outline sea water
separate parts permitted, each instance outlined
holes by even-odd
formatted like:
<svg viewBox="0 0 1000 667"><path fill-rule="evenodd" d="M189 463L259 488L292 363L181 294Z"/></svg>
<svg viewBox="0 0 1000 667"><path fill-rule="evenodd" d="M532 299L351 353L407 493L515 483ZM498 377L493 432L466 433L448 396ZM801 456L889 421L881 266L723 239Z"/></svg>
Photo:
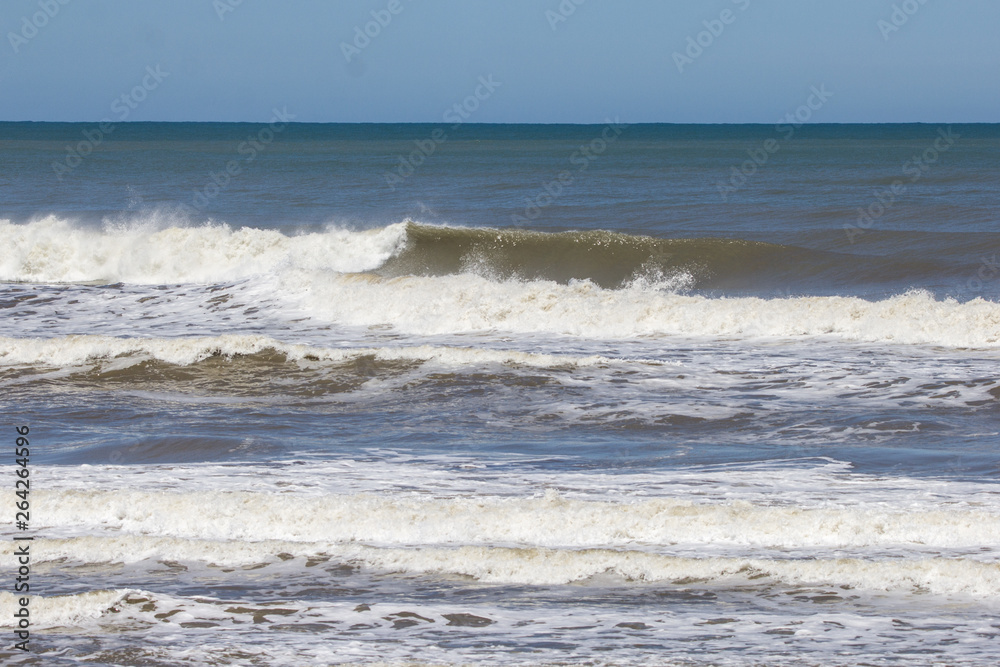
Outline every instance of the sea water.
<svg viewBox="0 0 1000 667"><path fill-rule="evenodd" d="M0 123L0 398L11 472L17 425L30 427L30 528L14 524L14 474L9 474L0 603L4 659L21 664L392 664L993 665L1000 657L1000 264L1000 125L657 126L610 123L592 126L464 126L436 134L432 125L126 124L94 145L84 124ZM31 651L16 650L15 535L31 539Z"/></svg>

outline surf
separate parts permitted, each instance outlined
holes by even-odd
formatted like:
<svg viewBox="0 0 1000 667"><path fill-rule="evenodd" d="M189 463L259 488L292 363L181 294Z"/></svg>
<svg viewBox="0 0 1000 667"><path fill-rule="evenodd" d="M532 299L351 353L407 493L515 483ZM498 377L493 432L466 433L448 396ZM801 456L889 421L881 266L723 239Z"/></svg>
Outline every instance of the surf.
<svg viewBox="0 0 1000 667"><path fill-rule="evenodd" d="M748 289L798 283L901 280L929 266L905 266L891 260L881 260L877 272L870 267L870 258L737 238L661 238L603 230L549 232L525 229L428 225L408 219L380 227L357 229L328 223L323 228L286 231L232 226L221 221L194 225L167 214L154 211L93 227L52 214L21 225L0 219L0 232L8 242L8 250L0 260L0 281L40 283L213 284L296 271L375 274L384 278L473 274L494 280L549 281L561 284L585 280L606 289L624 289L638 282L669 284L673 289Z"/></svg>

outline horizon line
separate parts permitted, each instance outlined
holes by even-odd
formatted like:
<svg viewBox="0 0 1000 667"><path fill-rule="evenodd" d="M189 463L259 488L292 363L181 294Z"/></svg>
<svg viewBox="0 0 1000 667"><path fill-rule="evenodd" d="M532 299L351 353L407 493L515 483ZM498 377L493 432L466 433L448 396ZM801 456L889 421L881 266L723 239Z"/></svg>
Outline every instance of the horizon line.
<svg viewBox="0 0 1000 667"><path fill-rule="evenodd" d="M651 121L625 122L618 119L608 119L598 122L569 122L547 121L517 122L462 122L459 126L495 126L499 125L520 126L598 126L613 122L631 126L652 125L707 126L744 126L751 125L770 126L784 124L783 120L775 122L697 122ZM275 121L221 120L123 120L98 119L92 120L0 120L0 124L94 124L109 123L115 125L173 124L234 124L267 125ZM798 123L797 126L852 125L1000 125L1000 120L995 121L855 121ZM456 125L445 121L285 121L285 125Z"/></svg>

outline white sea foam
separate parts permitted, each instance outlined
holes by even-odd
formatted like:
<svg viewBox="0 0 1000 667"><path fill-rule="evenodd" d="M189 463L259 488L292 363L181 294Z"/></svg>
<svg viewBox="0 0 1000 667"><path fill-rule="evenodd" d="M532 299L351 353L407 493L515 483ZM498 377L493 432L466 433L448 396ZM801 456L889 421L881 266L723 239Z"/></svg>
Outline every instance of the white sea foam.
<svg viewBox="0 0 1000 667"><path fill-rule="evenodd" d="M635 604L635 589L624 599L603 595L601 605L579 606L520 604L508 598L393 599L366 591L357 597L332 600L243 597L173 594L144 590L94 591L65 596L32 598L39 608L31 630L46 629L44 639L52 654L62 652L79 662L112 663L226 664L236 655L244 662L269 665L352 664L399 666L476 664L525 665L524 652L531 650L531 664L664 665L665 646L670 648L671 665L757 665L829 667L881 662L887 637L891 637L893 652L907 656L927 654L928 647L946 647L949 665L988 665L998 630L989 623L988 603L960 614L925 605L891 606L881 615L849 608L847 600L863 597L858 590L799 588L795 598L761 608L748 605L746 597L728 595L724 611L704 604ZM767 582L767 575L748 566L732 574L734 564L722 566L728 580ZM0 593L0 627L10 626L8 594ZM0 652L13 665L23 656ZM89 613L71 614L63 609L87 607ZM135 642L136 631L141 631L142 642Z"/></svg>
<svg viewBox="0 0 1000 667"><path fill-rule="evenodd" d="M217 492L247 492L269 497L303 497L354 496L362 498L397 497L410 500L425 499L471 498L478 495L494 498L540 498L553 489L566 500L590 500L613 504L661 498L724 506L739 501L755 507L780 507L814 510L861 508L891 514L975 510L1000 517L1000 483L855 473L850 463L823 458L806 458L717 465L684 465L682 458L669 468L636 471L628 468L579 469L572 466L573 457L549 452L539 458L495 452L489 460L471 452L450 454L370 448L323 461L294 459L253 464L248 462L230 463L55 466L35 465L31 479L48 492L125 488L151 494L167 492L195 495L210 490ZM551 469L551 462L565 461L559 469Z"/></svg>
<svg viewBox="0 0 1000 667"><path fill-rule="evenodd" d="M232 357L273 351L283 354L290 361L316 361L343 362L369 356L382 361L434 361L444 364L464 365L475 364L512 364L537 367L589 366L612 363L618 360L596 355L576 355L542 354L518 351L480 348L420 345L416 346L356 347L330 348L284 343L268 336L258 335L230 335L176 338L125 338L95 335L80 335L49 338L22 338L0 337L0 365L40 365L61 367L95 361L130 358L132 363L153 359L177 365L190 365L214 356ZM669 362L638 359L638 363L662 365Z"/></svg>
<svg viewBox="0 0 1000 667"><path fill-rule="evenodd" d="M89 591L77 594L54 596L30 595L29 610L31 625L35 627L70 627L84 625L100 617L124 599L131 591L126 589ZM18 622L13 613L19 609L19 599L25 596L0 590L0 626L14 626Z"/></svg>
<svg viewBox="0 0 1000 667"><path fill-rule="evenodd" d="M359 549L356 559L372 566L394 571L471 576L480 581L492 583L550 585L582 581L596 576L612 574L632 581L724 584L742 584L764 577L786 584L841 586L870 590L925 591L940 595L965 595L991 598L1000 596L1000 564L958 559L914 559L874 560L851 558L828 559L682 558L632 551L463 547L455 549Z"/></svg>
<svg viewBox="0 0 1000 667"><path fill-rule="evenodd" d="M852 548L916 546L922 549L1000 548L1000 514L969 508L920 511L847 507L805 509L793 506L768 506L744 502L702 503L670 498L618 502L570 499L551 491L540 497L501 498L481 496L441 499L415 494L354 494L310 496L288 493L227 492L116 491L79 489L60 491L37 490L36 520L49 528L111 530L136 534L212 540L261 540L358 542L386 545L470 544L475 545L512 544L529 546L586 548L597 547L704 545L781 549L800 548Z"/></svg>
<svg viewBox="0 0 1000 667"><path fill-rule="evenodd" d="M16 224L0 219L0 234L5 240L5 251L0 257L0 280L31 282L80 282L97 281L158 284L227 282L292 268L314 271L358 272L375 269L399 249L405 240L406 224L400 223L369 231L355 231L330 227L324 232L288 236L278 231L249 228L234 229L224 224L189 227L166 226L155 220L119 226L108 225L102 230L81 228L55 215L26 224Z"/></svg>
<svg viewBox="0 0 1000 667"><path fill-rule="evenodd" d="M472 275L383 279L363 274L323 277L293 273L285 277L288 292L301 293L304 310L319 319L356 326L384 325L413 335L484 331L563 334L600 338L626 338L640 336L706 336L777 337L828 336L855 341L936 345L952 347L1000 347L1000 304L978 299L965 303L935 300L930 293L915 291L874 302L855 297L739 298L713 298L638 288L608 290L585 281L565 285L549 281L514 281L496 282Z"/></svg>
<svg viewBox="0 0 1000 667"><path fill-rule="evenodd" d="M124 535L113 537L86 537L36 540L32 547L35 561L101 564L150 561L200 562L219 567L274 566L292 559L322 558L336 564L360 565L382 572L468 576L485 583L500 584L560 585L609 575L631 582L666 582L687 585L744 585L762 578L785 585L839 586L862 589L1000 598L1000 563L967 558L941 557L867 557L807 558L752 556L679 556L634 549L483 546L454 546L388 547L349 543L271 540L241 541ZM113 596L80 603L64 614L91 615L114 601Z"/></svg>
<svg viewBox="0 0 1000 667"><path fill-rule="evenodd" d="M829 337L852 341L933 345L962 348L1000 348L1000 304L978 298L965 303L937 299L919 290L876 301L844 296L777 298L712 298L675 292L688 284L684 272L658 280L635 280L620 289L606 289L584 279L566 284L545 280L498 280L471 272L439 276L380 277L372 273L406 246L408 221L364 232L331 227L324 231L290 237L278 231L216 225L181 227L150 223L96 230L80 228L53 216L27 224L0 223L8 249L0 258L0 280L35 282L114 281L141 285L228 283L231 294L156 291L145 295L73 294L67 304L61 295L29 305L36 319L57 322L71 311L75 322L95 322L87 331L103 334L126 321L130 328L150 326L147 316L158 326L184 311L184 327L193 319L219 318L218 326L234 327L240 321L232 306L254 321L309 322L292 328L322 325L389 328L404 334L431 335L485 332L556 335L618 340L646 336L773 338ZM215 300L230 296L234 301L218 307Z"/></svg>

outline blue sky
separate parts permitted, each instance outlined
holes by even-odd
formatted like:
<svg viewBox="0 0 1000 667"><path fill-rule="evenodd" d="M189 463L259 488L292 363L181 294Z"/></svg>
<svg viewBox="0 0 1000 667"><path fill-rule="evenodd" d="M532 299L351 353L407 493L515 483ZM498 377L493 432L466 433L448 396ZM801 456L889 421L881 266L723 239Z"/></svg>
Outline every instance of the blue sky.
<svg viewBox="0 0 1000 667"><path fill-rule="evenodd" d="M552 122L597 123L616 116L624 122L773 122L806 104L814 86L831 94L808 115L811 122L1000 122L1000 87L996 84L1000 55L1000 3L995 0L451 0L4 0L0 8L0 120L61 120L268 121L277 107L306 122L437 122L458 103L472 122Z"/></svg>

